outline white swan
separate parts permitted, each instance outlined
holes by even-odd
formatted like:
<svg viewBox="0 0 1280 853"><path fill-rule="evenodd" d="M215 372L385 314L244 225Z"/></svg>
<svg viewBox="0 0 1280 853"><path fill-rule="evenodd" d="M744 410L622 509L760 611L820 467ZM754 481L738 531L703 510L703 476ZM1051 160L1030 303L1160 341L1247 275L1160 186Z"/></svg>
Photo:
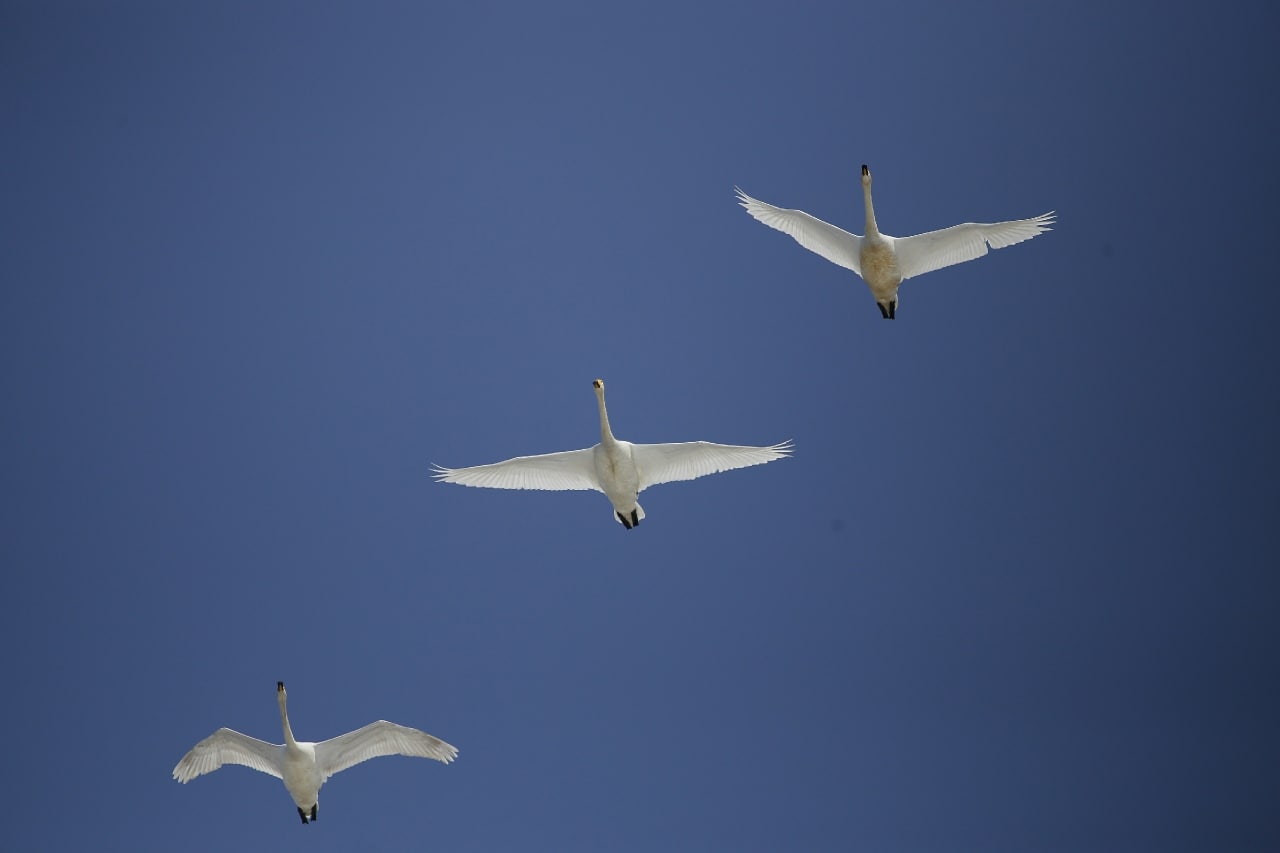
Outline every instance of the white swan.
<svg viewBox="0 0 1280 853"><path fill-rule="evenodd" d="M715 473L769 462L789 455L793 448L790 441L766 447L737 446L700 442L637 444L616 439L610 429L604 397L605 387L603 380L597 379L592 383L597 396L601 426L601 442L592 448L516 458L492 464L456 469L433 467L436 480L468 486L511 489L564 490L596 490L604 493L612 503L615 518L629 530L646 516L636 499L645 488L662 483L693 479Z"/></svg>
<svg viewBox="0 0 1280 853"><path fill-rule="evenodd" d="M895 238L878 231L873 208L870 170L864 163L861 178L866 212L866 237L852 234L799 210L778 208L750 197L739 188L735 188L740 203L755 219L792 237L801 245L838 265L854 271L866 282L885 319L895 319L899 284L908 278L981 257L991 248L1002 248L1022 242L1049 230L1055 219L1054 211L1030 219L993 223L968 223L909 237Z"/></svg>
<svg viewBox="0 0 1280 853"><path fill-rule="evenodd" d="M330 776L374 757L393 755L432 758L448 764L458 756L457 748L422 731L379 720L354 731L318 743L294 741L286 710L287 696L283 682L278 682L277 691L285 744L271 744L223 727L194 746L173 769L173 778L182 783L218 769L225 764L240 764L282 779L294 801L303 823L316 820L318 815L318 790Z"/></svg>

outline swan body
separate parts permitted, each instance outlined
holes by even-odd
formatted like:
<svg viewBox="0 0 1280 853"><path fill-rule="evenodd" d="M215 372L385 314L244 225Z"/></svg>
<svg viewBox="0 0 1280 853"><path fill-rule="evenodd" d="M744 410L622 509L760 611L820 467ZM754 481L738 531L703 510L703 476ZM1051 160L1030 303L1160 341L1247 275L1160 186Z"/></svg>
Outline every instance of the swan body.
<svg viewBox="0 0 1280 853"><path fill-rule="evenodd" d="M630 530L646 516L637 500L638 494L648 487L662 483L693 479L719 472L766 463L790 455L794 446L789 442L764 447L727 445L702 442L655 444L637 444L617 439L612 433L607 414L604 381L598 378L592 383L597 397L601 428L601 441L591 448L510 459L502 462L458 469L434 467L436 480L468 486L510 489L565 490L593 490L603 492L612 504L615 519Z"/></svg>
<svg viewBox="0 0 1280 853"><path fill-rule="evenodd" d="M277 693L285 743L281 745L268 743L227 728L221 728L194 746L173 769L173 778L182 783L218 769L225 764L238 764L281 778L294 801L303 825L318 818L318 791L327 779L336 773L374 757L396 755L431 758L447 764L457 757L457 748L422 731L379 720L352 732L318 743L296 741L291 730L286 709L287 694L283 682L278 682Z"/></svg>
<svg viewBox="0 0 1280 853"><path fill-rule="evenodd" d="M885 319L896 319L899 284L908 278L981 257L991 248L1002 248L1022 242L1049 230L1056 220L1053 212L1027 219L994 223L966 223L910 237L895 238L880 232L875 219L871 190L872 180L869 168L864 163L861 177L866 217L865 236L852 234L799 210L778 208L750 197L740 189L735 188L740 205L755 219L794 238L799 244L832 262L855 272L866 282Z"/></svg>

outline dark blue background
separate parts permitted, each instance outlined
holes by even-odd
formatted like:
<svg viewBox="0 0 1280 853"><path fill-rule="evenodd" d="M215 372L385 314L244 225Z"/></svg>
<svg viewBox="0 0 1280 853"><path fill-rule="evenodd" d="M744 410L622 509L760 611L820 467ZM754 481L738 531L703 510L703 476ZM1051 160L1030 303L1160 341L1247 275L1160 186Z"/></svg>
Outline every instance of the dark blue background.
<svg viewBox="0 0 1280 853"><path fill-rule="evenodd" d="M3 677L0 847L9 850L1224 850L1280 846L1277 666L1277 351L1275 14L1265 4L789 3L7 3L0 10L0 392L0 594ZM626 440L797 444L794 459L645 493L645 525L626 533L599 494L480 491L431 482L429 464L464 466L595 443L594 377L606 378L614 430ZM897 322L884 323L862 282L750 219L734 202L732 187L862 232L859 164L874 168L878 222L891 235L1058 210L1059 227L1034 241L906 283ZM323 790L321 822L303 829L280 782L235 766L180 787L169 771L188 748L221 725L277 742L276 680L288 683L295 732L318 741L381 717L424 729L460 747L456 765L385 758L344 773Z"/></svg>

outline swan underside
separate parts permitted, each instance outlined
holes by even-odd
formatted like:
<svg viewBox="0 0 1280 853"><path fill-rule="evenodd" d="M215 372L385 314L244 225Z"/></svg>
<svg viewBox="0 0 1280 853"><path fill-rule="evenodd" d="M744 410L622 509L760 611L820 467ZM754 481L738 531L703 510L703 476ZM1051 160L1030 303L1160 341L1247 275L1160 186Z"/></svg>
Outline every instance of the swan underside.
<svg viewBox="0 0 1280 853"><path fill-rule="evenodd" d="M309 816L300 806L297 810L303 824L307 824L312 821L316 821L318 816L318 802L312 805Z"/></svg>

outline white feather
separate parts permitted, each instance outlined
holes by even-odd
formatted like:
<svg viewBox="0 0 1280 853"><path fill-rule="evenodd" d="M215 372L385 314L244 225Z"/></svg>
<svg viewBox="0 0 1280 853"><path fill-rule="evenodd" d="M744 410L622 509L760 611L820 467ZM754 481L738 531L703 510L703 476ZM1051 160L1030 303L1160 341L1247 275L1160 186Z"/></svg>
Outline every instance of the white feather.
<svg viewBox="0 0 1280 853"><path fill-rule="evenodd" d="M496 463L457 469L434 466L434 476L438 481L487 488L556 490L595 490L605 493L613 506L616 519L629 528L646 516L635 498L646 488L662 483L692 479L720 472L769 462L789 455L794 447L788 442L764 447L724 445L700 441L668 444L636 444L616 439L611 432L605 403L603 379L592 382L597 395L602 435L601 442L591 448L534 456L523 456Z"/></svg>
<svg viewBox="0 0 1280 853"><path fill-rule="evenodd" d="M864 164L862 179L866 217L866 236L852 234L799 210L778 208L755 199L735 187L740 204L757 220L794 238L799 244L832 262L852 270L863 278L886 317L895 317L899 284L909 278L981 257L991 248L999 249L1025 241L1051 229L1056 220L1053 212L1027 219L995 223L967 223L908 237L896 238L878 231L872 202L870 170Z"/></svg>
<svg viewBox="0 0 1280 853"><path fill-rule="evenodd" d="M457 748L422 731L380 720L349 733L319 743L295 741L287 715L287 695L282 682L277 692L285 743L280 745L265 742L223 727L194 746L173 768L173 778L182 783L220 768L225 764L239 764L282 779L305 821L318 809L318 790L331 775L372 758L392 755L431 758L447 764L457 757Z"/></svg>

